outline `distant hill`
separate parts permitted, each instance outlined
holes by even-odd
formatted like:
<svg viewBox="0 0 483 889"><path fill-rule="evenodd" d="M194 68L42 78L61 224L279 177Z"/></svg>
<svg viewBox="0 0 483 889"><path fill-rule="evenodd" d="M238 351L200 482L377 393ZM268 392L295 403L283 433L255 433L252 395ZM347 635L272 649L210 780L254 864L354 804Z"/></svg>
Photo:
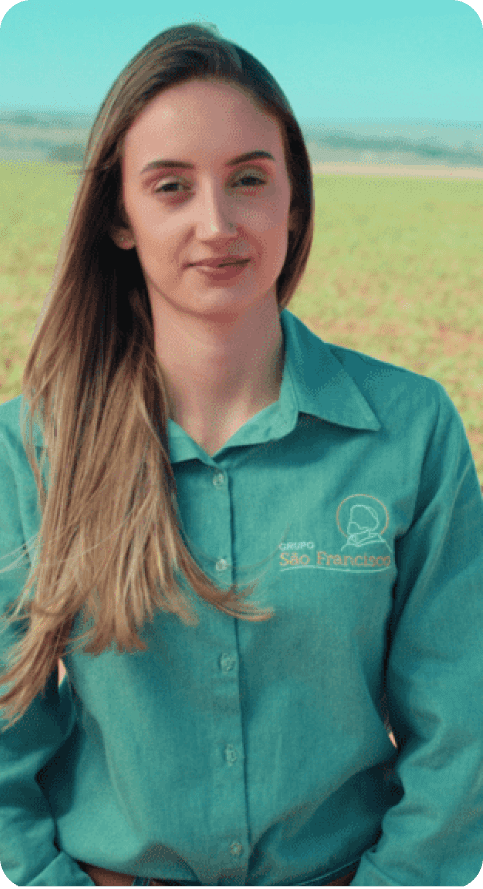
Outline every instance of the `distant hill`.
<svg viewBox="0 0 483 889"><path fill-rule="evenodd" d="M472 124L419 121L326 121L306 124L302 127L312 162L341 162L370 164L379 163L458 166L473 167L483 167L483 126Z"/></svg>
<svg viewBox="0 0 483 889"><path fill-rule="evenodd" d="M45 112L7 111L0 109L0 160L37 162L42 161L82 163L85 148L90 128L95 115Z"/></svg>
<svg viewBox="0 0 483 889"><path fill-rule="evenodd" d="M339 162L370 164L379 163L483 167L483 126L473 123L462 123L419 121L368 121L327 120L307 122L302 125L312 162ZM95 114L0 110L0 160L70 162L81 164L90 128Z"/></svg>

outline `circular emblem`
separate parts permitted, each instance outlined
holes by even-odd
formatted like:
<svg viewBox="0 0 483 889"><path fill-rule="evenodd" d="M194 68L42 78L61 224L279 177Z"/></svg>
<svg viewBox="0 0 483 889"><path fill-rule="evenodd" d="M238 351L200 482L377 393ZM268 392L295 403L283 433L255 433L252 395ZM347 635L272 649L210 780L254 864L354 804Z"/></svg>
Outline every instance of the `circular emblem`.
<svg viewBox="0 0 483 889"><path fill-rule="evenodd" d="M389 523L389 514L384 504L374 496L363 494L351 495L343 500L338 507L336 515L337 526L344 537L354 539L357 535L378 537L385 533Z"/></svg>

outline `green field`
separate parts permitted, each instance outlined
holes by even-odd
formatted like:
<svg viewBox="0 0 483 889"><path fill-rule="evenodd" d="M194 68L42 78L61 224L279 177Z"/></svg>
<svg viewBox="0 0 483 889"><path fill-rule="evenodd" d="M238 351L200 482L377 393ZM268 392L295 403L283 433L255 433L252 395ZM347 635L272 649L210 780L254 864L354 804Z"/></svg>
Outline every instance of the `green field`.
<svg viewBox="0 0 483 889"><path fill-rule="evenodd" d="M308 269L290 308L325 340L347 346L435 378L444 385L463 418L482 485L483 481L483 252L483 181L407 177L316 176L316 234ZM24 364L35 322L49 286L58 248L77 182L75 170L63 165L2 164L0 171L0 403L19 395Z"/></svg>

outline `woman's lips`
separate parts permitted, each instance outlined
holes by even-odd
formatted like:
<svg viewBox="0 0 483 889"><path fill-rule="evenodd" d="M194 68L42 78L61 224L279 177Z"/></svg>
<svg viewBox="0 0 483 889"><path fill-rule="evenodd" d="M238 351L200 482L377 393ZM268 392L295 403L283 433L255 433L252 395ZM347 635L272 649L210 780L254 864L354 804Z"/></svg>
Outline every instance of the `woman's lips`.
<svg viewBox="0 0 483 889"><path fill-rule="evenodd" d="M224 262L216 266L199 264L193 266L191 267L212 280L225 281L231 280L242 273L249 263L249 259L245 260L241 260L228 262Z"/></svg>
<svg viewBox="0 0 483 889"><path fill-rule="evenodd" d="M197 263L192 264L192 267L214 269L223 267L227 266L240 265L244 265L249 262L249 258L244 259L240 258L241 259L230 259L215 261L212 260L208 261L201 261Z"/></svg>

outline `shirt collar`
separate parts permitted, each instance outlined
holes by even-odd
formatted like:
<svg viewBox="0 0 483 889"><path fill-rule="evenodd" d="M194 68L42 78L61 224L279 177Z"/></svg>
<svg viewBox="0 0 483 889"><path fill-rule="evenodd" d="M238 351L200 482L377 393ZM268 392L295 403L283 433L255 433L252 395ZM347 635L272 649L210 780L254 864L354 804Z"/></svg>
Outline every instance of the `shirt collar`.
<svg viewBox="0 0 483 889"><path fill-rule="evenodd" d="M330 346L313 333L295 316L286 309L280 314L285 344L285 364L281 395L286 377L290 382L298 410L335 424L351 428L377 431L382 427L372 409L355 382L332 351Z"/></svg>
<svg viewBox="0 0 483 889"><path fill-rule="evenodd" d="M338 425L356 429L377 430L381 428L376 416L354 381L328 346L287 309L280 314L284 340L285 356L282 382L278 401L259 412L234 434L217 455L229 448L256 444L281 438L293 431L298 421L299 413L309 414ZM173 464L194 458L217 466L215 461L173 421L168 420L170 459Z"/></svg>

